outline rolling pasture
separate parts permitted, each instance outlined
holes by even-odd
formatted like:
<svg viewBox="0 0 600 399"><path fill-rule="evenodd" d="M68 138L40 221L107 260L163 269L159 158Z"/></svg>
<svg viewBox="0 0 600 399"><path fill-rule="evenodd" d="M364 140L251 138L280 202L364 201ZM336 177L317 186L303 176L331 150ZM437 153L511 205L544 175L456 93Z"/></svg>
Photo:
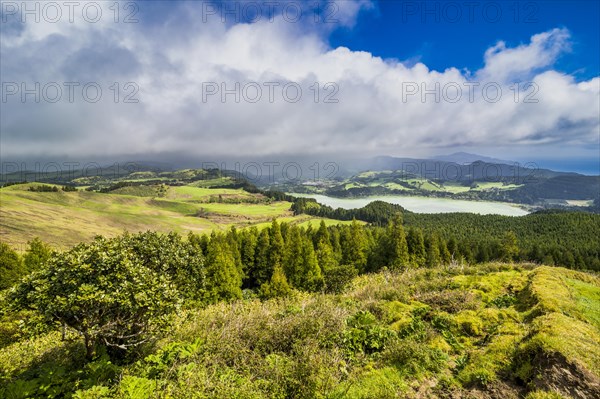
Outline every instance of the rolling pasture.
<svg viewBox="0 0 600 399"><path fill-rule="evenodd" d="M261 196L236 189L211 189L187 186L169 187L163 197L153 196L146 186L121 188L115 193L101 193L84 191L70 192L33 192L28 190L36 183L10 186L0 189L0 239L18 249L34 237L38 237L57 248L66 248L83 241L88 241L97 235L115 236L125 231L134 232L152 230L164 232L174 231L184 234L190 231L197 233L209 232L214 229L221 230L231 226L242 227L269 222L273 218L292 218L289 202L271 202ZM306 221L308 217L302 216L297 221Z"/></svg>

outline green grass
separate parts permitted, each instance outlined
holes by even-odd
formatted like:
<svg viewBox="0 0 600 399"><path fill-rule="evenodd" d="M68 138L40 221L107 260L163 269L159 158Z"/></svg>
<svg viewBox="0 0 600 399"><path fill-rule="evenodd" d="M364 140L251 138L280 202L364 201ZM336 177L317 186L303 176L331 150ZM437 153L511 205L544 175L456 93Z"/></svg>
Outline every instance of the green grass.
<svg viewBox="0 0 600 399"><path fill-rule="evenodd" d="M287 215L292 215L289 211L291 204L288 202L276 202L269 204L237 204L215 203L210 203L202 204L201 207L208 212L224 215L230 215L250 218L254 217L271 218L276 218Z"/></svg>
<svg viewBox="0 0 600 399"><path fill-rule="evenodd" d="M206 188L208 188L216 186L222 186L231 184L235 181L229 177L223 177L219 178L209 179L204 179L196 181L192 183L190 183L190 186Z"/></svg>
<svg viewBox="0 0 600 399"><path fill-rule="evenodd" d="M383 186L389 189L394 190L411 191L415 189L405 187L405 186L399 184L394 182L391 182L383 184Z"/></svg>
<svg viewBox="0 0 600 399"><path fill-rule="evenodd" d="M477 187L471 190L476 191L487 190L495 188L495 189L506 190L510 190L515 189L522 186L522 185L509 184L505 185L504 183L500 182L477 182Z"/></svg>
<svg viewBox="0 0 600 399"><path fill-rule="evenodd" d="M140 186L130 186L124 187L111 191L110 194L130 195L134 196L145 197L153 197L157 196L158 192L156 186L148 186L142 185Z"/></svg>
<svg viewBox="0 0 600 399"><path fill-rule="evenodd" d="M544 353L549 354L558 353L564 356L570 362L581 365L600 377L600 325L599 321L600 289L600 279L595 276L562 268L548 267L541 267L530 273L528 286L524 292L528 301L533 304L531 314L534 318L530 341L522 343L522 352L535 354Z"/></svg>
<svg viewBox="0 0 600 399"><path fill-rule="evenodd" d="M588 321L600 331L600 287L596 284L567 277L566 282L571 291L572 296L576 303L576 309L583 319Z"/></svg>
<svg viewBox="0 0 600 399"><path fill-rule="evenodd" d="M429 180L425 179L407 179L406 182L407 182L416 188L423 190L432 191L444 191L442 186Z"/></svg>
<svg viewBox="0 0 600 399"><path fill-rule="evenodd" d="M215 189L192 186L176 186L174 187L169 187L166 196L166 198L180 201L193 202L193 201L200 202L208 201L211 197L217 198L220 196L224 199L247 199L256 198L257 196L249 193L240 189L216 188Z"/></svg>
<svg viewBox="0 0 600 399"><path fill-rule="evenodd" d="M464 186L459 184L454 184L449 182L445 182L443 186L443 191L445 191L454 194L462 193L470 191L472 189L468 186Z"/></svg>
<svg viewBox="0 0 600 399"><path fill-rule="evenodd" d="M223 189L210 189L184 186L180 187L170 187L165 198L143 196L139 187L126 187L139 195L107 194L83 191L75 192L40 193L27 191L30 184L12 186L0 189L0 239L15 247L19 248L35 237L39 237L53 246L59 248L66 248L82 241L89 241L96 235L114 236L126 231L135 232L149 230L154 230L163 232L174 231L185 234L189 231L198 233L209 232L214 229L224 229L231 225L242 226L267 222L274 218L291 217L290 204L286 202L265 203L263 196L255 196L241 190ZM219 194L223 199L244 201L256 200L257 204L241 203L203 203L213 197L218 198Z"/></svg>

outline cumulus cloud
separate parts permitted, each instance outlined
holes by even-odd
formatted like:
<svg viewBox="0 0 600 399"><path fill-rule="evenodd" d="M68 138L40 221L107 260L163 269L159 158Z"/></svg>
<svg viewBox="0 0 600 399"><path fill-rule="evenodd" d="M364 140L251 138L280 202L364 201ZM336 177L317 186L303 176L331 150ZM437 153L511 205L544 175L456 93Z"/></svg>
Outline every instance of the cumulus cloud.
<svg viewBox="0 0 600 399"><path fill-rule="evenodd" d="M411 65L344 48L330 48L327 35L339 27L350 28L356 23L358 14L372 7L370 1L339 1L334 22L315 18L313 9L295 23L283 13L283 7L254 22L231 18L223 22L220 14L191 2L173 6L140 4L139 23L115 23L110 10L104 9L104 19L92 24L79 17L75 23L14 22L2 36L3 109L2 114L2 155L14 157L39 154L89 157L105 155L178 153L201 156L209 154L250 155L326 153L371 154L408 154L415 149L466 146L513 146L539 144L598 146L600 78L577 82L574 77L551 69L557 58L569 50L570 32L563 27L536 34L527 43L512 47L501 41L482 54L486 65L470 74L451 67L443 72L431 70L421 62ZM59 101L51 103L52 87L42 88L50 82L75 82L74 101L69 101L65 88ZM85 100L82 90L91 81L102 89L102 98L95 102ZM22 99L21 87L35 88L35 82L40 82L40 102L31 93ZM8 96L5 82L16 82L20 92ZM298 87L303 92L296 101Z"/></svg>
<svg viewBox="0 0 600 399"><path fill-rule="evenodd" d="M552 65L561 54L570 49L570 32L565 28L556 28L549 31L540 33L531 37L530 43L521 45L514 48L507 48L506 44L503 40L491 47L485 52L485 67L478 73L481 78L495 79L504 82L518 79L523 80L530 79L534 73L541 69Z"/></svg>

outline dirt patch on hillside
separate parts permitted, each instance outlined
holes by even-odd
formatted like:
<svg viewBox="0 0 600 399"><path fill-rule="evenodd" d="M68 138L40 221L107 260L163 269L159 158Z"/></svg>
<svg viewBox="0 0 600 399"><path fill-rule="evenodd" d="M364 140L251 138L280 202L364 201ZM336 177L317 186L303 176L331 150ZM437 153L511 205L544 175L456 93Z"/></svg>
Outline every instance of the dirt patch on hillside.
<svg viewBox="0 0 600 399"><path fill-rule="evenodd" d="M600 398L600 378L581 367L568 361L560 352L545 356L542 354L538 356L539 371L531 383L535 388L548 391L557 391L563 395L578 399L593 399Z"/></svg>

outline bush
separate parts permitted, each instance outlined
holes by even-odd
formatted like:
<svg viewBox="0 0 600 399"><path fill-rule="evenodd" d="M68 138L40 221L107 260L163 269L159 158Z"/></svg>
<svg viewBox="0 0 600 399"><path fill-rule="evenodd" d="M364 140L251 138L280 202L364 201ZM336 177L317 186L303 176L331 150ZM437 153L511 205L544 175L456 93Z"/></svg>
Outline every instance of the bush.
<svg viewBox="0 0 600 399"><path fill-rule="evenodd" d="M168 277L144 265L119 239L107 240L100 238L89 244L82 244L68 252L55 256L44 269L33 273L11 291L8 295L13 307L35 310L41 314L48 325L63 324L79 332L84 340L87 358L91 359L98 345L124 350L145 343L159 330L167 325L169 316L176 307L179 295Z"/></svg>
<svg viewBox="0 0 600 399"><path fill-rule="evenodd" d="M370 354L381 351L385 348L386 342L396 334L393 331L377 324L377 320L374 315L367 311L360 311L347 320L347 324L349 328L344 331L342 337L342 344L351 358L357 353Z"/></svg>

